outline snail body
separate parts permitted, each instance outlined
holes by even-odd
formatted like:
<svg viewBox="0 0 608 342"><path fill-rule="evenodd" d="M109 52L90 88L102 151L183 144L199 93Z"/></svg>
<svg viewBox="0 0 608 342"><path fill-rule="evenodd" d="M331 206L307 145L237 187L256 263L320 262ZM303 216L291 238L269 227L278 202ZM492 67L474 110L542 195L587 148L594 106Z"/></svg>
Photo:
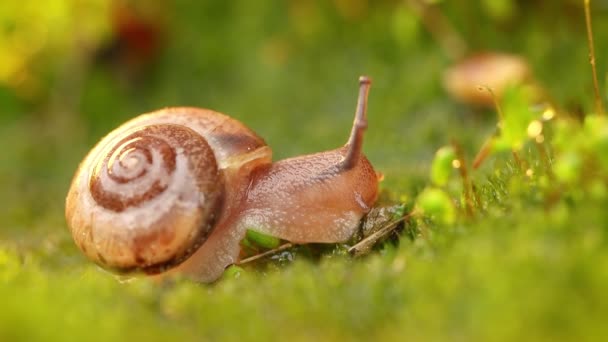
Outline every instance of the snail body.
<svg viewBox="0 0 608 342"><path fill-rule="evenodd" d="M238 261L241 241L249 229L296 243L335 243L348 240L354 233L362 216L369 211L377 196L377 177L370 163L361 152L363 132L366 127L366 100L370 82L362 76L356 117L350 139L344 147L324 152L272 162L272 151L258 135L237 120L210 110L186 107L168 108L137 117L120 126L105 137L90 151L77 170L66 200L66 219L77 246L92 260L103 267L123 273L137 271L153 274L180 273L199 281L208 282L217 279L226 267Z"/></svg>

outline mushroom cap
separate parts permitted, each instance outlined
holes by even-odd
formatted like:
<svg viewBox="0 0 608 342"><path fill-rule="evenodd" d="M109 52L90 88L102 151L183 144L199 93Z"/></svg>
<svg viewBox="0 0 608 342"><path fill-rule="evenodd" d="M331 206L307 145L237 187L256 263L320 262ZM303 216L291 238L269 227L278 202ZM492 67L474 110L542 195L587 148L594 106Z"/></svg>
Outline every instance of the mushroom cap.
<svg viewBox="0 0 608 342"><path fill-rule="evenodd" d="M507 88L512 85L522 84L530 77L531 73L530 69L526 61L518 55L493 52L485 52L468 57L446 70L443 76L443 84L448 93L457 100L463 103L479 106L490 107L494 105L494 100L492 94L483 88L490 88L497 98L501 98Z"/></svg>

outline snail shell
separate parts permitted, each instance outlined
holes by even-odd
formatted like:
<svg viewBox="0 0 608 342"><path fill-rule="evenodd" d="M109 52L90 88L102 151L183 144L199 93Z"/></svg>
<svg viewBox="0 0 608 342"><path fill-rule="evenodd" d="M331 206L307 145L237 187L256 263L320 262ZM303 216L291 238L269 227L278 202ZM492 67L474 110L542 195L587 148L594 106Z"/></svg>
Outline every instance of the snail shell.
<svg viewBox="0 0 608 342"><path fill-rule="evenodd" d="M138 117L124 124L102 139L84 159L74 177L66 202L66 218L76 244L90 258L104 267L120 271L142 270L148 273L157 273L180 263L194 253L210 234L218 217L224 209L226 188L234 186L233 182L244 177L235 177L234 174L250 172L246 166L270 163L271 151L260 137L239 122L225 115L208 110L193 108L169 108Z"/></svg>

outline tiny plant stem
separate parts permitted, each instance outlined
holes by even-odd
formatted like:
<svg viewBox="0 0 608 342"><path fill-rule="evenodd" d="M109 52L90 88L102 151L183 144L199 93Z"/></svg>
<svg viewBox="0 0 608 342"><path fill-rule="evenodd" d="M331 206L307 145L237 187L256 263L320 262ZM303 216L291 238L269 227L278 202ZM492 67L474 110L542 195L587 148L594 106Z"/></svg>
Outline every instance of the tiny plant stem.
<svg viewBox="0 0 608 342"><path fill-rule="evenodd" d="M488 157L492 150L494 143L495 136L494 135L490 137L483 143L483 144L480 150L475 157L472 164L473 169L476 169L480 167L484 160Z"/></svg>
<svg viewBox="0 0 608 342"><path fill-rule="evenodd" d="M348 249L348 252L355 256L359 256L364 254L368 251L381 239L392 231L398 224L407 220L411 217L416 214L416 211L413 211L408 214L394 221L388 223L384 226L374 233L368 236L359 242Z"/></svg>
<svg viewBox="0 0 608 342"><path fill-rule="evenodd" d="M503 124L504 120L504 114L502 111L502 109L498 99L492 88L486 85L481 85L479 88L480 91L484 90L489 92L491 96L497 112L500 125L501 124Z"/></svg>
<svg viewBox="0 0 608 342"><path fill-rule="evenodd" d="M551 165L547 152L543 143L541 142L535 142L535 144L542 161L543 167L546 173L550 179L553 179L553 173L552 175Z"/></svg>
<svg viewBox="0 0 608 342"><path fill-rule="evenodd" d="M599 85L597 76L596 63L596 58L594 44L590 8L590 0L584 0L585 15L587 32L588 41L589 49L589 58L592 70L595 98L595 104L597 113L602 115L604 114L604 110L599 89Z"/></svg>
<svg viewBox="0 0 608 342"><path fill-rule="evenodd" d="M290 248L294 246L294 244L290 243L286 243L276 248L244 259L236 263L236 265L241 265L255 261L265 257L276 253Z"/></svg>
<svg viewBox="0 0 608 342"><path fill-rule="evenodd" d="M512 149L512 155L515 162L520 171L520 172L525 173L525 166L517 151L518 150Z"/></svg>
<svg viewBox="0 0 608 342"><path fill-rule="evenodd" d="M428 5L426 1L416 0L406 0L406 4L417 14L426 28L439 44L446 55L453 60L460 60L466 53L468 48L463 38L457 32L442 12L433 7Z"/></svg>
<svg viewBox="0 0 608 342"><path fill-rule="evenodd" d="M365 129L367 128L367 106L369 90L371 85L371 80L365 76L361 76L359 79L359 93L356 111L352 129L349 139L346 145L347 149L346 155L338 167L342 170L348 170L355 166L360 158L362 151L362 147Z"/></svg>
<svg viewBox="0 0 608 342"><path fill-rule="evenodd" d="M481 199L477 190L477 188L472 182L471 186L471 190L472 196L474 198L474 202L479 208L480 202L481 204Z"/></svg>
<svg viewBox="0 0 608 342"><path fill-rule="evenodd" d="M473 202L471 196L472 183L469 176L465 158L464 157L464 153L461 146L455 139L451 143L456 153L457 158L460 162L460 166L459 169L463 184L463 194L465 201L466 212L467 216L472 217L473 215Z"/></svg>

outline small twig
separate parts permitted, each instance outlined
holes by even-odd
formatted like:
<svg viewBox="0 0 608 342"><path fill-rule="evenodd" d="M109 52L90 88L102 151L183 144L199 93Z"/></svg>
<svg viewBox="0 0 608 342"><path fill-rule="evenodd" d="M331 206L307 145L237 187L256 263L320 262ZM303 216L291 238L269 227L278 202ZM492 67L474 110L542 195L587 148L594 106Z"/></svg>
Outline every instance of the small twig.
<svg viewBox="0 0 608 342"><path fill-rule="evenodd" d="M477 188L474 184L471 184L471 190L472 196L477 207L481 207L481 201Z"/></svg>
<svg viewBox="0 0 608 342"><path fill-rule="evenodd" d="M592 69L595 98L596 111L601 115L604 115L604 110L599 89L599 85L597 76L596 63L595 64L596 59L591 21L590 6L590 0L585 0L584 3L586 24L588 40L589 50L589 56L590 62Z"/></svg>
<svg viewBox="0 0 608 342"><path fill-rule="evenodd" d="M491 97L496 109L500 125L504 125L504 114L501 107L498 96L496 95L494 91L490 86L486 85L479 85L478 87L479 91L487 91L491 96Z"/></svg>
<svg viewBox="0 0 608 342"><path fill-rule="evenodd" d="M414 210L408 214L394 221L388 223L377 231L362 240L348 249L348 252L355 256L359 256L366 252L382 238L392 231L399 223L403 222L411 217L414 214Z"/></svg>
<svg viewBox="0 0 608 342"><path fill-rule="evenodd" d="M527 166L524 162L519 155L519 154L516 149L512 149L512 154L513 158L521 173L525 173L527 168Z"/></svg>
<svg viewBox="0 0 608 342"><path fill-rule="evenodd" d="M236 265L241 265L252 262L265 257L290 248L294 246L294 244L290 243L286 243L276 248L244 259L237 262Z"/></svg>
<svg viewBox="0 0 608 342"><path fill-rule="evenodd" d="M549 176L550 179L553 179L553 174L551 169L551 165L549 157L543 143L541 142L535 141L535 144L541 159L545 173Z"/></svg>
<svg viewBox="0 0 608 342"><path fill-rule="evenodd" d="M473 217L474 210L473 206L473 202L471 197L472 187L472 182L469 176L463 150L459 143L455 140L452 140L451 144L455 150L457 158L460 162L460 166L459 169L463 184L463 193L465 201L466 212L469 217Z"/></svg>
<svg viewBox="0 0 608 342"><path fill-rule="evenodd" d="M487 139L483 144L481 148L475 157L472 164L472 168L474 169L478 169L482 163L488 156L491 152L493 147L495 136L496 135L493 135Z"/></svg>

